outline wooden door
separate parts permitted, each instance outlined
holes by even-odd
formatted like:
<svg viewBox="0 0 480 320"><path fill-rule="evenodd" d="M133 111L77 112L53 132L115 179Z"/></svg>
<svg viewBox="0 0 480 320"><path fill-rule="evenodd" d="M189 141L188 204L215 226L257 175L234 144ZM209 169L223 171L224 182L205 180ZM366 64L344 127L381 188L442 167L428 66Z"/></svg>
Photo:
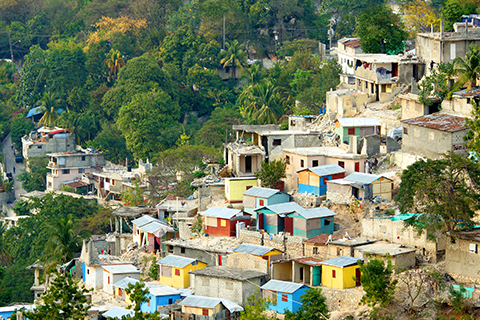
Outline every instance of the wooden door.
<svg viewBox="0 0 480 320"><path fill-rule="evenodd" d="M257 216L258 224L258 229L261 230L264 228L264 214L262 213L258 213L258 218Z"/></svg>

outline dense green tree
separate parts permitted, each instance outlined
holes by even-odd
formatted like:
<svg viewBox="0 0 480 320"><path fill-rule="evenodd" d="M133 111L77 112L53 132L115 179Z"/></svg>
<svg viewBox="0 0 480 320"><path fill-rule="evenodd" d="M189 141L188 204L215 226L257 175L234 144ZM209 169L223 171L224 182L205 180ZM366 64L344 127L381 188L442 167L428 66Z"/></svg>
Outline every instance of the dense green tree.
<svg viewBox="0 0 480 320"><path fill-rule="evenodd" d="M359 263L361 274L360 280L365 293L362 298L361 302L365 303L371 307L379 307L384 308L393 300L396 286L399 281L392 278L394 269L389 255L387 253L387 260L383 261L382 259L374 259L369 256L367 263L359 259Z"/></svg>
<svg viewBox="0 0 480 320"><path fill-rule="evenodd" d="M92 81L95 87L97 87L108 81L108 67L104 62L107 57L109 50L108 42L106 40L98 42L89 45L88 49L85 53L86 57L85 65L88 73L88 76Z"/></svg>
<svg viewBox="0 0 480 320"><path fill-rule="evenodd" d="M44 92L43 96L38 102L42 107L43 115L38 124L39 126L43 125L47 127L54 128L55 124L58 117L58 109L61 102L57 97L55 93L48 92Z"/></svg>
<svg viewBox="0 0 480 320"><path fill-rule="evenodd" d="M209 120L204 123L201 128L195 133L194 138L195 143L213 147L220 148L223 143L231 141L233 132L232 129L232 125L241 123L241 117L238 109L231 106L226 106L222 107L217 107L212 113Z"/></svg>
<svg viewBox="0 0 480 320"><path fill-rule="evenodd" d="M29 157L26 161L26 165L29 169L29 171L22 172L19 176L19 181L22 181L22 187L25 191L30 192L36 190L41 191L45 191L46 187L46 176L48 171L47 167L48 159L41 157Z"/></svg>
<svg viewBox="0 0 480 320"><path fill-rule="evenodd" d="M247 302L244 306L244 311L242 311L239 320L271 320L276 319L276 316L269 317L265 312L270 305L272 305L272 301L263 297L259 297L258 292L253 294L247 298Z"/></svg>
<svg viewBox="0 0 480 320"><path fill-rule="evenodd" d="M24 135L28 135L34 128L34 127L33 123L29 120L24 118L25 115L23 113L19 113L12 119L10 127L11 139L12 141L18 149L21 149L22 144L21 139Z"/></svg>
<svg viewBox="0 0 480 320"><path fill-rule="evenodd" d="M384 5L380 5L366 10L358 17L356 32L360 38L360 43L362 50L366 53L380 53L397 54L403 52L403 41L407 39L407 34L402 22L397 14L393 13L389 6Z"/></svg>
<svg viewBox="0 0 480 320"><path fill-rule="evenodd" d="M283 109L282 100L277 88L270 80L245 87L238 100L241 115L251 124L260 124L277 123L278 120L283 113Z"/></svg>
<svg viewBox="0 0 480 320"><path fill-rule="evenodd" d="M109 75L111 79L112 80L116 79L118 73L121 68L125 66L125 62L119 50L111 49L109 53L107 54L107 58L105 61L108 67L109 71Z"/></svg>
<svg viewBox="0 0 480 320"><path fill-rule="evenodd" d="M125 138L127 147L133 154L136 159L142 159L151 158L160 151L168 147L164 138L162 135L172 128L179 119L179 114L180 108L177 102L173 101L167 93L160 89L153 89L146 93L140 93L133 96L132 101L121 107L118 118L118 126Z"/></svg>
<svg viewBox="0 0 480 320"><path fill-rule="evenodd" d="M64 274L56 274L52 281L50 286L47 291L42 297L43 303L39 305L32 311L23 312L25 316L32 320L42 320L47 318L52 319L58 319L81 320L85 318L90 307L88 303L85 294L89 292L89 290L78 287L78 280L74 278L68 273Z"/></svg>
<svg viewBox="0 0 480 320"><path fill-rule="evenodd" d="M276 189L278 184L287 177L285 172L287 163L283 160L273 160L268 162L262 162L261 167L254 175L261 181L261 185L264 187Z"/></svg>
<svg viewBox="0 0 480 320"><path fill-rule="evenodd" d="M440 233L445 232L449 235L453 235L455 231L472 226L475 213L480 207L480 192L479 188L480 172L478 165L467 158L450 152L443 159L433 160L420 160L411 165L402 173L399 193L395 198L401 212L405 213L412 212L417 214L404 222L408 225L413 226L419 233L426 232L429 238L434 238Z"/></svg>
<svg viewBox="0 0 480 320"><path fill-rule="evenodd" d="M130 163L133 159L133 154L128 150L127 150L125 137L123 136L121 131L117 128L116 124L112 124L106 123L102 128L101 132L96 136L94 140L87 142L87 146L92 146L97 149L101 151L105 154L105 157L114 163L119 164L123 163L127 159Z"/></svg>
<svg viewBox="0 0 480 320"><path fill-rule="evenodd" d="M448 32L453 30L453 26L455 22L461 22L461 17L464 13L464 9L459 3L457 0L447 0L442 11L442 16L444 20L444 30Z"/></svg>

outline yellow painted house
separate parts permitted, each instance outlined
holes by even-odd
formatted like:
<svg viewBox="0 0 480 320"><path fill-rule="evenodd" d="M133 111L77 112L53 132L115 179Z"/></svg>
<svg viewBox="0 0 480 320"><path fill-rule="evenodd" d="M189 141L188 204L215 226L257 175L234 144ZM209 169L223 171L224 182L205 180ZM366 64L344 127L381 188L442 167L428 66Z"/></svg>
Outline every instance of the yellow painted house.
<svg viewBox="0 0 480 320"><path fill-rule="evenodd" d="M116 300L125 301L129 306L132 302L130 299L128 294L126 294L125 289L129 287L127 286L130 284L135 285L139 280L128 277L126 277L117 282L113 284L114 292L114 297Z"/></svg>
<svg viewBox="0 0 480 320"><path fill-rule="evenodd" d="M245 243L244 243L232 250L235 253L245 253L260 257L268 261L268 266L270 266L272 261L278 260L282 258L283 252L274 248L263 246Z"/></svg>
<svg viewBox="0 0 480 320"><path fill-rule="evenodd" d="M238 315L243 309L242 307L235 303L228 300L217 298L208 297L202 296L191 295L182 300L179 304L181 305L183 314L194 314L198 316L212 316L219 315L223 312L224 314L222 318L228 318L228 315L233 316Z"/></svg>
<svg viewBox="0 0 480 320"><path fill-rule="evenodd" d="M257 186L257 177L238 177L236 178L225 178L225 197L227 202L232 203L243 203L243 193L247 190L252 187Z"/></svg>
<svg viewBox="0 0 480 320"><path fill-rule="evenodd" d="M201 269L206 268L207 264L198 260L181 256L173 255L169 255L156 262L159 266L160 284L170 286L176 288L183 288L190 287L190 276L188 272Z"/></svg>
<svg viewBox="0 0 480 320"><path fill-rule="evenodd" d="M341 256L336 258L325 261L322 262L322 285L326 287L330 287L339 289L343 289L355 287L360 286L360 278L361 274L359 265L358 264L358 260L364 260L362 259L346 256Z"/></svg>

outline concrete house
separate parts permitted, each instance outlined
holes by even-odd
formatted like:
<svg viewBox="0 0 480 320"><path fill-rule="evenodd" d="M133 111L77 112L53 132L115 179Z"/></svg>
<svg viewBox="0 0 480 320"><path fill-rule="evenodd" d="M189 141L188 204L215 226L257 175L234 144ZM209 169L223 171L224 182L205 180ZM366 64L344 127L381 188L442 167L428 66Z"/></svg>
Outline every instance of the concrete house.
<svg viewBox="0 0 480 320"><path fill-rule="evenodd" d="M271 268L272 269L271 274L272 279L277 280L286 281L304 284L310 286L317 286L321 285L322 262L323 260L311 257L303 257L301 258L295 258L277 261L273 262Z"/></svg>
<svg viewBox="0 0 480 320"><path fill-rule="evenodd" d="M247 298L256 292L259 286L263 285L267 281L268 275L257 271L238 269L225 266L215 266L189 272L194 276L194 283L193 285L196 295L206 296L216 298L223 298L243 306L247 301Z"/></svg>
<svg viewBox="0 0 480 320"><path fill-rule="evenodd" d="M148 300L147 302L142 303L141 307L141 311L151 313L155 313L159 307L173 304L177 301L181 299L181 292L178 290L169 286L163 285L156 285L147 283L147 287L149 291Z"/></svg>
<svg viewBox="0 0 480 320"><path fill-rule="evenodd" d="M226 178L225 179L225 198L228 203L243 203L243 192L249 189L258 185L257 178L254 176L251 177Z"/></svg>
<svg viewBox="0 0 480 320"><path fill-rule="evenodd" d="M432 114L411 119L402 120L403 132L402 152L412 154L431 159L439 159L446 153L450 151L460 155L468 155L467 144L469 142L462 139L468 134L468 129L465 123L465 118L461 117L452 116L444 114Z"/></svg>
<svg viewBox="0 0 480 320"><path fill-rule="evenodd" d="M274 300L273 302L268 308L269 310L273 310L279 313L283 313L285 309L294 312L298 311L300 304L297 302L300 301L300 297L309 289L306 285L302 284L283 281L275 280L271 280L261 287L263 296L265 298Z"/></svg>
<svg viewBox="0 0 480 320"><path fill-rule="evenodd" d="M380 134L381 125L377 118L340 118L335 121L335 133L339 135L341 141L345 143L349 143L350 137L355 136L359 138L359 139L369 135L376 134ZM359 170L355 171L359 173Z"/></svg>
<svg viewBox="0 0 480 320"><path fill-rule="evenodd" d="M392 179L386 177L370 174L357 172L349 175L342 179L333 180L327 181L327 199L336 202L348 202L355 198L360 200L367 199L371 199L378 196L386 200L392 200L392 191L394 187L394 183Z"/></svg>
<svg viewBox="0 0 480 320"><path fill-rule="evenodd" d="M206 263L194 259L178 256L172 255L168 255L156 262L159 267L160 284L170 286L176 288L184 288L191 286L189 272L195 270L206 268Z"/></svg>
<svg viewBox="0 0 480 320"><path fill-rule="evenodd" d="M355 249L357 247L374 243L378 240L362 237L353 238L345 237L341 237L343 238L334 239L328 242L327 249L327 258L330 259L337 257L344 256L354 257Z"/></svg>
<svg viewBox="0 0 480 320"><path fill-rule="evenodd" d="M360 43L360 38L342 38L337 41L337 61L342 67L341 82L348 84L354 84L354 79L353 77L355 69L355 56L363 53Z"/></svg>
<svg viewBox="0 0 480 320"><path fill-rule="evenodd" d="M337 118L352 117L359 113L363 112L369 98L368 94L357 90L351 89L337 89L339 90L326 91L326 110L335 114ZM353 77L345 75L340 75L340 77L350 82L355 81Z"/></svg>
<svg viewBox="0 0 480 320"><path fill-rule="evenodd" d="M389 255L392 263L395 267L401 270L413 268L416 264L415 251L417 250L410 248L406 248L400 245L384 243L375 243L366 245L358 246L354 248L354 257L359 258L365 260L369 260L369 255L373 260L378 258L386 261L386 257Z"/></svg>
<svg viewBox="0 0 480 320"><path fill-rule="evenodd" d="M96 169L96 167L100 167L105 165L105 161L104 154L91 149L87 149L74 152L59 152L46 154L49 159L47 167L50 171L47 175L46 179L47 187L47 191L54 190L58 190L66 183L83 180L83 177L87 174L92 174Z"/></svg>
<svg viewBox="0 0 480 320"><path fill-rule="evenodd" d="M242 307L235 303L224 299L193 295L190 295L180 302L179 304L181 307L181 313L184 315L194 315L195 318L204 317L210 317L220 319L227 319L238 317L240 312L244 310ZM174 314L175 318L180 315Z"/></svg>
<svg viewBox="0 0 480 320"><path fill-rule="evenodd" d="M126 277L118 281L113 284L114 292L114 297L116 300L123 301L128 304L131 304L132 301L131 301L129 296L125 291L128 287L131 283L131 285L135 285L135 283L139 282L139 280L134 278L128 277Z"/></svg>
<svg viewBox="0 0 480 320"><path fill-rule="evenodd" d="M225 163L231 170L232 174L236 177L245 177L247 176L252 177L260 169L262 161L264 161L266 152L260 147L256 145L245 143L247 142L233 142L225 145Z"/></svg>
<svg viewBox="0 0 480 320"><path fill-rule="evenodd" d="M163 240L169 240L175 238L178 234L175 229L165 222L155 218L148 215L144 215L136 219L131 222L133 226L133 242L135 242L140 246L146 246L148 252L154 253L160 249L160 242Z"/></svg>
<svg viewBox="0 0 480 320"><path fill-rule="evenodd" d="M243 200L244 212L251 214L256 219L256 214L255 209L265 206L275 204L289 202L291 197L287 194L279 190L261 187L253 187L243 192Z"/></svg>
<svg viewBox="0 0 480 320"><path fill-rule="evenodd" d="M265 260L262 256L256 255L251 254L243 252L237 253L232 253L228 255L226 261L226 265L229 267L246 270L250 270L257 271L262 273L269 274L270 272L269 264L268 260Z"/></svg>
<svg viewBox="0 0 480 320"><path fill-rule="evenodd" d="M309 148L303 148L283 149L283 157L287 164L286 169L285 190L288 191L296 190L298 186L298 172L306 168L322 166L325 165L336 164L346 170L346 175L355 172L365 172L365 162L368 156L354 153L349 153L342 148L334 147L311 147Z"/></svg>
<svg viewBox="0 0 480 320"><path fill-rule="evenodd" d="M203 217L203 221L205 228L205 233L210 236L236 237L236 233L237 223L243 223L245 227L249 227L251 219L250 214L245 213L241 210L218 207L210 207L209 209L199 214Z"/></svg>
<svg viewBox="0 0 480 320"><path fill-rule="evenodd" d="M128 277L139 280L140 276L140 270L132 264L125 264L123 265L119 264L114 265L102 265L103 273L103 291L108 293L112 295L114 294L114 288L113 284L126 277Z"/></svg>
<svg viewBox="0 0 480 320"><path fill-rule="evenodd" d="M220 265L224 265L227 256L231 251L233 247L237 246L237 243L230 245L226 239L236 241L236 238L223 238L224 246L214 246L193 241L180 241L176 240L164 241L163 243L167 252L174 255L188 258L201 261L210 266ZM210 237L207 239L216 239Z"/></svg>
<svg viewBox="0 0 480 320"><path fill-rule="evenodd" d="M358 260L363 260L348 256L341 256L336 258L328 260L322 262L322 285L326 287L330 287L340 289L345 289L360 286L360 280L361 274L360 269L358 264Z"/></svg>
<svg viewBox="0 0 480 320"><path fill-rule="evenodd" d="M316 167L312 167L301 170L298 173L298 193L311 193L318 196L326 194L327 190L327 181L335 179L341 179L345 177L345 169L336 164L332 164L330 165L325 165Z"/></svg>
<svg viewBox="0 0 480 320"><path fill-rule="evenodd" d="M426 232L425 232L420 235L411 227L405 228L404 221L412 217L415 214L402 214L394 216L368 218L362 219L362 236L371 239L375 239L388 241L393 244L401 245L416 249L416 258L427 263L436 263L444 258L447 241L446 237L437 237L433 240L429 239Z"/></svg>
<svg viewBox="0 0 480 320"><path fill-rule="evenodd" d="M452 93L452 100L445 99L442 101L441 106L442 113L444 113L461 117L465 117L469 118L472 117L473 106L472 104L473 102L480 103L480 88L477 86L468 91L465 89L457 91Z"/></svg>
<svg viewBox="0 0 480 320"><path fill-rule="evenodd" d="M52 129L43 127L36 131L32 131L27 135L22 137L22 153L24 158L27 159L31 157L43 157L46 153L69 152L73 152L76 150L75 135L66 130L56 127Z"/></svg>
<svg viewBox="0 0 480 320"><path fill-rule="evenodd" d="M476 229L469 231L457 232L454 236L447 240L445 262L445 271L451 274L474 279L480 279L479 269L480 263L480 230Z"/></svg>
<svg viewBox="0 0 480 320"><path fill-rule="evenodd" d="M328 234L321 234L314 237L304 240L304 255L308 257L312 257L324 260L326 260L328 255L328 250L327 244L331 241L342 238L341 236Z"/></svg>
<svg viewBox="0 0 480 320"><path fill-rule="evenodd" d="M299 236L305 238L311 238L320 234L333 234L334 228L334 216L337 214L325 207L321 207L306 209L293 202L273 205L257 209L257 230L264 230L269 233L276 234L283 232L287 232L294 236Z"/></svg>

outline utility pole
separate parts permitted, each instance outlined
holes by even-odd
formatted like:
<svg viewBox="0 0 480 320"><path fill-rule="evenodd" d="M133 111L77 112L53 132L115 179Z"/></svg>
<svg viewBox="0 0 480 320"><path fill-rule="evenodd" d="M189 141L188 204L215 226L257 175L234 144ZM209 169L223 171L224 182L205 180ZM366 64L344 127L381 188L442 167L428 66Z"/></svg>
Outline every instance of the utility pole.
<svg viewBox="0 0 480 320"><path fill-rule="evenodd" d="M13 58L13 52L12 48L11 39L10 35L11 31L8 31L9 44L10 48L11 57L12 63L14 59Z"/></svg>
<svg viewBox="0 0 480 320"><path fill-rule="evenodd" d="M223 44L222 49L225 50L225 14L223 14Z"/></svg>

